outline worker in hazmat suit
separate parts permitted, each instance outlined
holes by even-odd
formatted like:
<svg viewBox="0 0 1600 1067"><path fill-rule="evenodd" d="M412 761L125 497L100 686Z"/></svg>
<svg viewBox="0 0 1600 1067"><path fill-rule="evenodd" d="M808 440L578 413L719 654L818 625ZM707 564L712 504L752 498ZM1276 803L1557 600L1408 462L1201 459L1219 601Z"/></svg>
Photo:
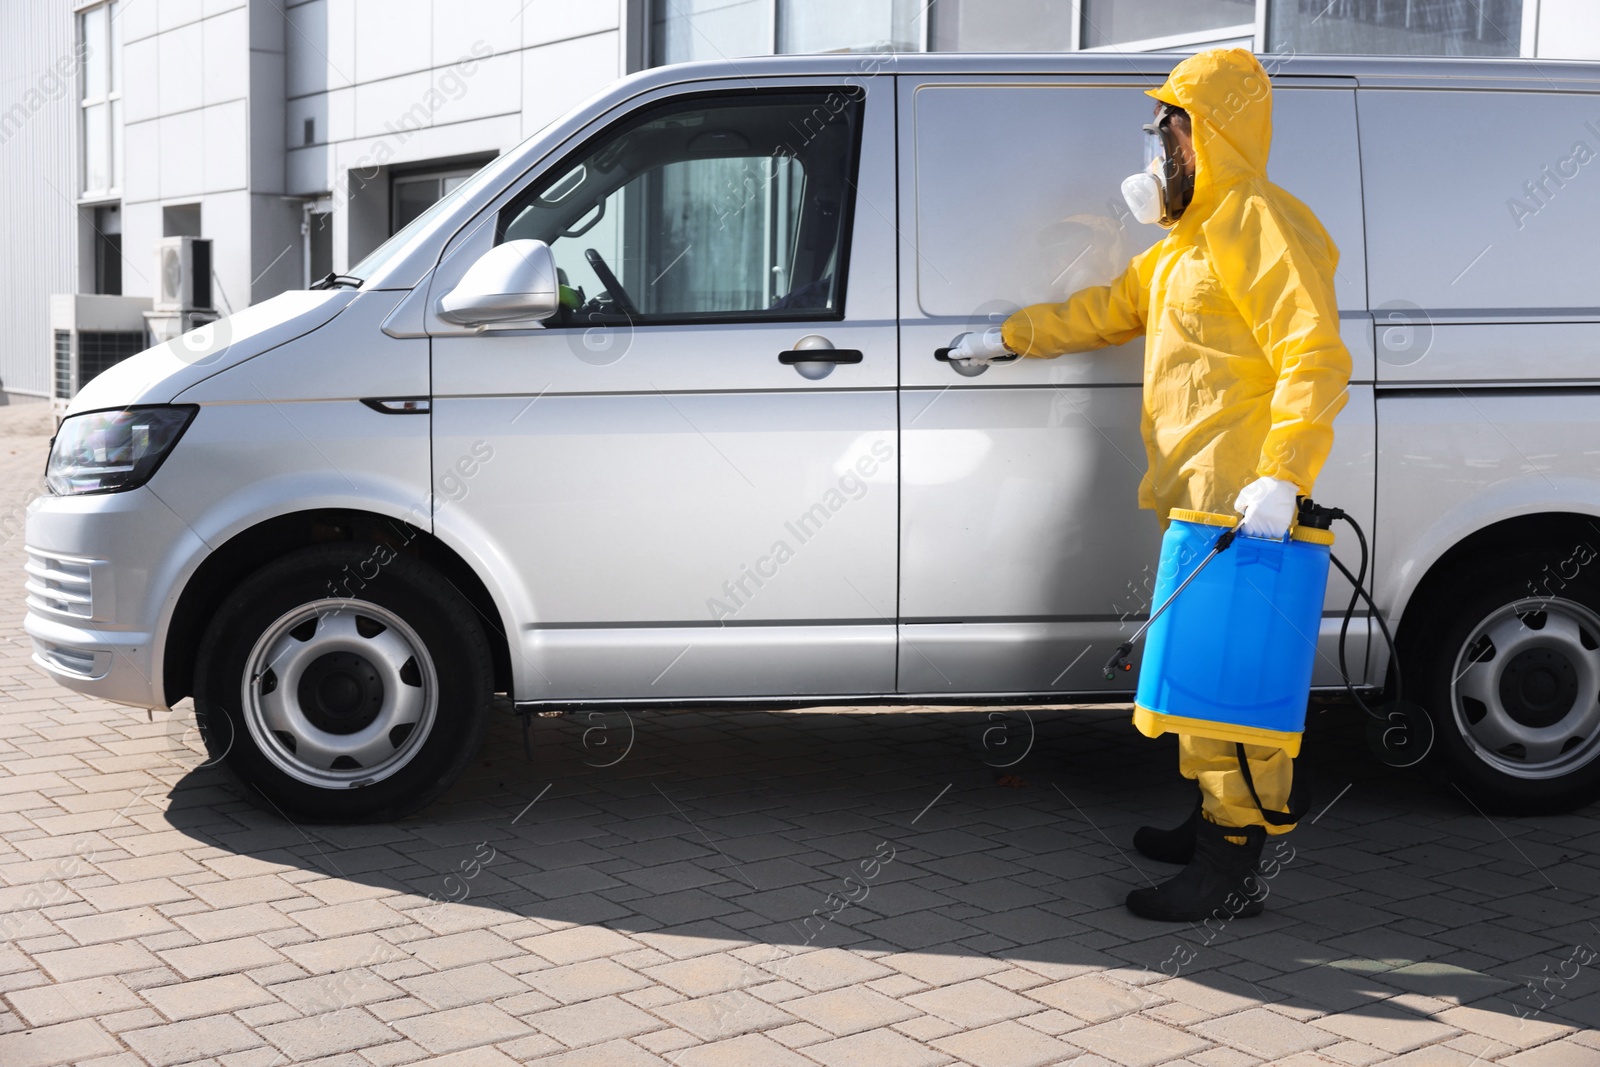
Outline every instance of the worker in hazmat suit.
<svg viewBox="0 0 1600 1067"><path fill-rule="evenodd" d="M1081 289L1063 302L1026 306L995 328L962 336L949 357L982 365L1025 357L1047 358L1146 337L1141 427L1149 469L1139 488L1139 506L1154 509L1164 531L1172 508L1241 515L1245 534L1282 537L1295 519L1298 495L1308 495L1332 444L1332 421L1344 404L1352 360L1340 337L1333 282L1338 252L1308 207L1266 179L1272 109L1269 77L1254 56L1244 49L1215 49L1186 58L1155 91L1155 120L1144 128L1151 143L1151 166L1122 183L1133 216L1169 229L1164 239L1135 257L1111 285ZM1263 893L1254 875L1266 836L1288 832L1305 807L1301 789L1291 798L1292 761L1283 749L1180 735L1180 771L1198 783L1201 799L1189 820L1175 830L1140 829L1135 846L1151 858L1188 864L1169 882L1129 893L1127 906L1142 917L1194 922L1214 914L1259 914Z"/></svg>

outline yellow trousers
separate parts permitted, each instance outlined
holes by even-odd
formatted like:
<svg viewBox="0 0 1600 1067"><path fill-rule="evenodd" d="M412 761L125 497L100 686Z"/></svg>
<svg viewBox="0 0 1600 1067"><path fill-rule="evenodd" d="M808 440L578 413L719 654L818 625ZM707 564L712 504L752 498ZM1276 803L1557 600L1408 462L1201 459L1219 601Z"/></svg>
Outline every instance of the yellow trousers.
<svg viewBox="0 0 1600 1067"><path fill-rule="evenodd" d="M1273 826L1263 818L1240 769L1235 743L1189 735L1179 735L1179 769L1183 776L1197 781L1203 796L1202 815L1213 823L1232 827L1263 826L1269 835L1284 834L1293 829L1293 825ZM1282 748L1248 744L1243 747L1262 807L1275 812L1286 812L1292 781L1292 760Z"/></svg>

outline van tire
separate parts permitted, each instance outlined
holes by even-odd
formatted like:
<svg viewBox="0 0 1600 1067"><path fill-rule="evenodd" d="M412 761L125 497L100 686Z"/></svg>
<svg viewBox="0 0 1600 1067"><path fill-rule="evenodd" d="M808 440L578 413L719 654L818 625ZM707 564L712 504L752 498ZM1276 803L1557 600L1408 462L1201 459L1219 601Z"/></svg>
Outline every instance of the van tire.
<svg viewBox="0 0 1600 1067"><path fill-rule="evenodd" d="M1421 604L1415 639L1401 651L1406 696L1420 703L1433 719L1436 741L1428 762L1434 774L1482 809L1512 815L1568 812L1600 796L1600 560L1576 567L1576 574L1566 580L1552 576L1572 570L1568 552L1552 549L1479 557L1442 583L1441 591Z"/></svg>
<svg viewBox="0 0 1600 1067"><path fill-rule="evenodd" d="M458 778L482 741L492 694L492 662L479 620L467 600L431 568L384 545L342 544L304 548L273 562L244 581L220 606L198 651L195 682L196 718L212 761L222 762L282 816L293 821L354 823L394 820L428 805Z"/></svg>

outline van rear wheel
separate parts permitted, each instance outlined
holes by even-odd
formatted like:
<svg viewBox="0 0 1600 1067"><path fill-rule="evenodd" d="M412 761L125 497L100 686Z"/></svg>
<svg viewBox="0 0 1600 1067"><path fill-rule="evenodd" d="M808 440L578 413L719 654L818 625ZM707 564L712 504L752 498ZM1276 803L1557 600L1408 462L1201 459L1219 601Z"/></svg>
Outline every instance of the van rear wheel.
<svg viewBox="0 0 1600 1067"><path fill-rule="evenodd" d="M492 667L481 627L467 601L433 570L382 545L338 545L306 548L271 564L248 579L223 603L199 651L195 687L196 714L208 750L289 819L326 823L392 820L427 805L454 782L482 739L491 692Z"/></svg>
<svg viewBox="0 0 1600 1067"><path fill-rule="evenodd" d="M1416 641L1414 656L1402 661L1436 727L1435 768L1484 809L1527 814L1567 811L1600 797L1600 579L1591 568L1580 568L1572 578L1534 586L1559 570L1563 554L1537 551L1479 561L1470 580L1451 581L1449 590L1423 607L1426 632Z"/></svg>

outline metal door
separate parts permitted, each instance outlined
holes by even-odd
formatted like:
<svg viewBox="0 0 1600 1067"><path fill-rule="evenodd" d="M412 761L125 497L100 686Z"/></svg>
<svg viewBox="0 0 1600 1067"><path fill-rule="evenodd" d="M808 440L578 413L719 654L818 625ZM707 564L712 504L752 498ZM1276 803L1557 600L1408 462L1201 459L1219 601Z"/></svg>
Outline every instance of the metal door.
<svg viewBox="0 0 1600 1067"><path fill-rule="evenodd" d="M897 476L892 79L786 78L668 90L601 121L447 255L434 291L495 241L533 237L549 242L569 289L568 307L543 326L433 331L436 528L452 544L468 545L495 579L518 627L511 644L518 700L775 697L894 691Z"/></svg>
<svg viewBox="0 0 1600 1067"><path fill-rule="evenodd" d="M1153 110L1146 79L903 77L900 88L902 480L900 692L910 694L1107 691L1103 662L1148 614L1159 547L1159 524L1136 504L1147 461L1139 430L1144 342L994 367L968 377L934 355L963 331L987 329L1026 303L1063 299L1083 286L1107 283L1163 232L1132 220L1120 196L1120 180L1144 165L1139 131ZM1335 449L1317 486L1318 495L1359 515L1369 531L1372 494L1372 331L1366 311L1353 89L1330 87L1274 91L1278 120L1271 175L1315 209L1342 249L1338 293L1355 366L1351 400L1339 417ZM1336 578L1327 603L1341 615L1350 590ZM1331 654L1318 660L1317 683L1337 680ZM1349 647L1356 664L1365 653L1360 624ZM1320 643L1330 652L1339 620L1333 618Z"/></svg>

